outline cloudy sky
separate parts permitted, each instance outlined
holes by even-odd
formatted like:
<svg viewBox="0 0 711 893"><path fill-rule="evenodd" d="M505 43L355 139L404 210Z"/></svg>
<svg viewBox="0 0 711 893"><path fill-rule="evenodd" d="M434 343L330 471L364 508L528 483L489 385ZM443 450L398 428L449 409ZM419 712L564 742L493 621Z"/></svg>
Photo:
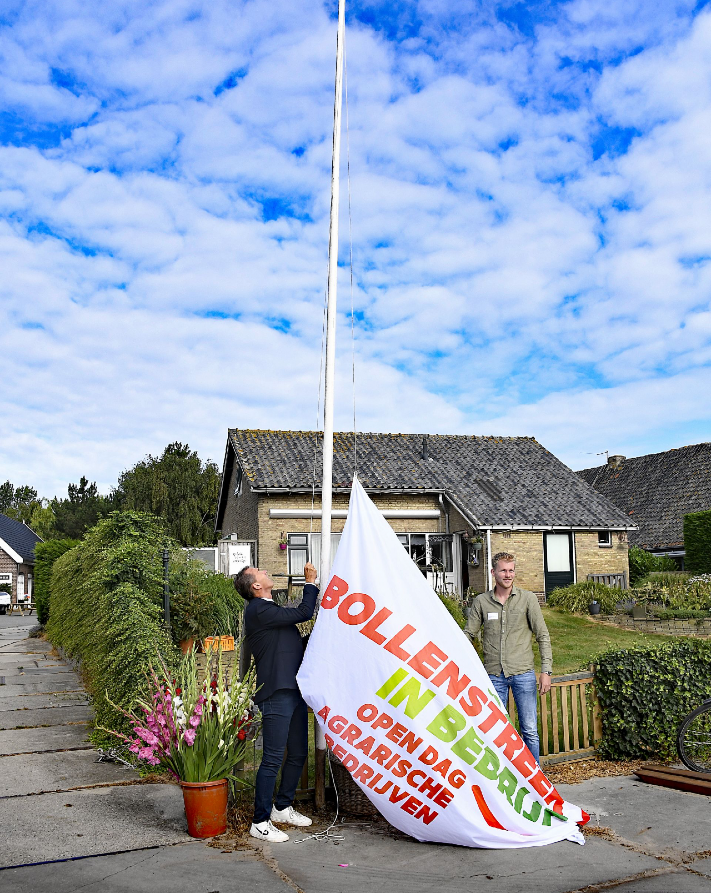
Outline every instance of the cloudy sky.
<svg viewBox="0 0 711 893"><path fill-rule="evenodd" d="M638 455L711 438L711 7L695 0L526 0L354 0L349 4L347 48L358 428L362 430L534 436L575 469L600 463L600 451ZM83 473L107 492L123 469L178 439L221 464L228 426L309 429L316 426L323 299L326 277L336 4L313 0L4 0L0 14L0 382L0 480L34 484L44 496L60 494ZM348 207L341 216L338 427L351 427Z"/></svg>

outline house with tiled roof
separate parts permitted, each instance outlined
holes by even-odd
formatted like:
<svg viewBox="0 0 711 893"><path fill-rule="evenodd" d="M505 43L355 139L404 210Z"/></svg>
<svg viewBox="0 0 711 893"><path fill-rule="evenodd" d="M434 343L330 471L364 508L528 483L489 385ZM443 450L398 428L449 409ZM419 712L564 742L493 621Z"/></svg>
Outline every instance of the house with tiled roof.
<svg viewBox="0 0 711 893"><path fill-rule="evenodd" d="M628 575L628 532L635 523L531 437L491 437L361 433L336 433L334 440L333 546L337 545L345 522L353 470L414 561L436 588L461 593L469 589L482 591L490 585L489 556L507 550L517 555L517 583L543 596L557 586L596 575L616 575L624 586ZM280 586L290 579L298 581L307 559L318 567L320 550L320 492L322 436L319 432L228 430L216 526L221 535L221 569L230 575L249 562L269 572Z"/></svg>
<svg viewBox="0 0 711 893"><path fill-rule="evenodd" d="M683 561L684 554L683 523L684 514L711 509L711 442L698 444L628 459L620 455L610 456L605 465L582 470L577 473L582 479L617 506L639 528L630 533L630 542L652 552L669 555Z"/></svg>
<svg viewBox="0 0 711 893"><path fill-rule="evenodd" d="M0 583L10 584L12 588L12 604L32 599L33 586L34 554L35 545L43 540L28 527L28 526L0 513Z"/></svg>

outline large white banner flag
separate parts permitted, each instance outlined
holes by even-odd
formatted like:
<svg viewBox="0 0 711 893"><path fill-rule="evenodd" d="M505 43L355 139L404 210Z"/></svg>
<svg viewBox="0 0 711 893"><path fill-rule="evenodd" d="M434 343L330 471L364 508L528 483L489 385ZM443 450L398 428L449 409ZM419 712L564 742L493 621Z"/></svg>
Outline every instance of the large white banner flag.
<svg viewBox="0 0 711 893"><path fill-rule="evenodd" d="M578 824L589 818L577 807L564 801L539 767L510 721L474 648L411 560L391 528L355 478L346 524L297 681L304 697L316 715L331 749L388 823L419 840L491 848L538 846L566 839L584 843Z"/></svg>

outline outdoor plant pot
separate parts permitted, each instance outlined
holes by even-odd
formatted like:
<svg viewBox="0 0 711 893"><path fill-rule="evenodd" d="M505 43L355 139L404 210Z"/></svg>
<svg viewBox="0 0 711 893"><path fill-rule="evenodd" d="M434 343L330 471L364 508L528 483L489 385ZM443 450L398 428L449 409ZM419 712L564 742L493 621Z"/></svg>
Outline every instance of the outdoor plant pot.
<svg viewBox="0 0 711 893"><path fill-rule="evenodd" d="M594 601L589 604L589 611L591 615L599 615L601 610L601 606L599 602Z"/></svg>
<svg viewBox="0 0 711 893"><path fill-rule="evenodd" d="M195 838L208 838L226 833L227 821L228 779L222 779L214 781L201 783L180 782L183 793L189 835Z"/></svg>
<svg viewBox="0 0 711 893"><path fill-rule="evenodd" d="M282 550L282 551L287 549L287 544L285 543L280 543L279 546L280 550Z"/></svg>
<svg viewBox="0 0 711 893"><path fill-rule="evenodd" d="M179 641L180 646L182 654L186 655L190 652L193 647L195 640L194 638L190 638Z"/></svg>

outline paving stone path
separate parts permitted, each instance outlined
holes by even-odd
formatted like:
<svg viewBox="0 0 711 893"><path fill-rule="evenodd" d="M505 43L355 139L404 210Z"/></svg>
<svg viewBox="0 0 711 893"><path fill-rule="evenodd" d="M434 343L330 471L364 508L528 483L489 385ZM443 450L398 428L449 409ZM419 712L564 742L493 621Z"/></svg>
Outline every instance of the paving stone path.
<svg viewBox="0 0 711 893"><path fill-rule="evenodd" d="M711 798L645 785L630 776L594 779L580 785L559 787L565 798L586 808L602 834L588 838L584 847L567 842L541 848L500 851L423 844L357 820L337 827L341 841L319 842L294 832L288 844L270 846L248 841L226 842L218 849L187 837L180 790L174 785L141 785L134 771L100 761L87 738L91 708L78 676L42 639L30 638L31 619L0 618L0 827L4 844L0 849L0 890L4 893L145 893L224 893L247 890L251 893L382 893L470 893L476 891L515 893L601 893L610 889L626 893L711 893Z"/></svg>

